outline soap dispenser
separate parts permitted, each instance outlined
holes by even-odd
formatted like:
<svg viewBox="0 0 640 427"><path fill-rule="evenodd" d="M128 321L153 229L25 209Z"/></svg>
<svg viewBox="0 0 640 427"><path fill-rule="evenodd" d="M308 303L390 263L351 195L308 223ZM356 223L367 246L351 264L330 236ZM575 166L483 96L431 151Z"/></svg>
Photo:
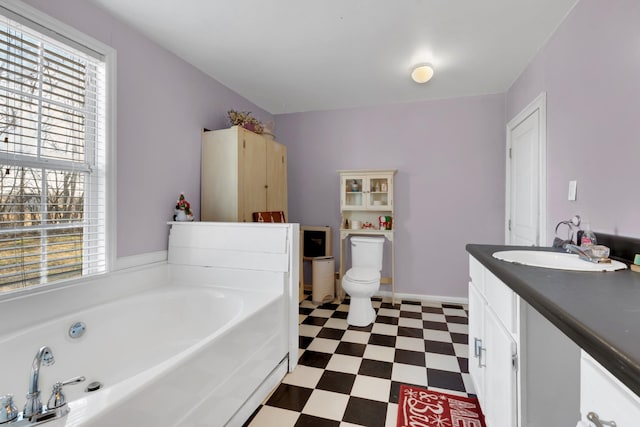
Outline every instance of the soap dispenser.
<svg viewBox="0 0 640 427"><path fill-rule="evenodd" d="M585 228L580 238L580 246L586 247L588 246L592 246L597 244L595 233L592 231L589 223L585 223Z"/></svg>

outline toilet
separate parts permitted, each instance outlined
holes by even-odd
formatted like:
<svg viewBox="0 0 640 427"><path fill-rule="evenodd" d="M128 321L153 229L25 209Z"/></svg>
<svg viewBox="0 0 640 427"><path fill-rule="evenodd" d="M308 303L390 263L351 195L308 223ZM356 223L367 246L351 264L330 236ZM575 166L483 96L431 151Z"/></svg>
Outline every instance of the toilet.
<svg viewBox="0 0 640 427"><path fill-rule="evenodd" d="M347 324L355 326L367 326L375 320L376 313L372 306L371 297L379 290L383 257L384 237L363 237L355 236L350 238L351 244L351 252L352 266L345 274L342 280L342 286L344 290L350 297L350 305L347 320Z"/></svg>

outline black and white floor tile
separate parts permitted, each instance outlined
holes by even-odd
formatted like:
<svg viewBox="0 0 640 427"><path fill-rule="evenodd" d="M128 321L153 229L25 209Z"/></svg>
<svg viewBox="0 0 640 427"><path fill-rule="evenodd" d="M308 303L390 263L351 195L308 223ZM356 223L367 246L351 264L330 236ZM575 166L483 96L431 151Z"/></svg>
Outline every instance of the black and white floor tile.
<svg viewBox="0 0 640 427"><path fill-rule="evenodd" d="M294 372L289 373L246 423L244 427L336 427L340 426L395 427L400 383L409 384L463 396L473 395L473 391L468 371L467 321L468 311L466 306L423 301L397 300L394 306L389 298L373 298L377 314L375 322L367 327L355 327L347 325L348 299L342 304L313 305L309 296L300 305L299 363Z"/></svg>

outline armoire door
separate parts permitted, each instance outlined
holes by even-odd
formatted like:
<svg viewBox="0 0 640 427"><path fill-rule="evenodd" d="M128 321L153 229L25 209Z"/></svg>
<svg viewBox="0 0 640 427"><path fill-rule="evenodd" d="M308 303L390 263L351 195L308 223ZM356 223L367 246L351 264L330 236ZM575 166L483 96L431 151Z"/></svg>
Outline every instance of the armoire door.
<svg viewBox="0 0 640 427"><path fill-rule="evenodd" d="M266 211L284 211L286 220L289 221L288 212L287 187L287 156L286 146L278 143L272 140L266 140L267 163L266 164L267 199L266 204Z"/></svg>
<svg viewBox="0 0 640 427"><path fill-rule="evenodd" d="M267 166L266 144L263 137L248 131L243 131L241 145L241 170L239 175L241 180L239 187L241 190L241 198L242 204L239 208L239 222L252 222L252 212L259 212L267 210L267 181L266 174Z"/></svg>

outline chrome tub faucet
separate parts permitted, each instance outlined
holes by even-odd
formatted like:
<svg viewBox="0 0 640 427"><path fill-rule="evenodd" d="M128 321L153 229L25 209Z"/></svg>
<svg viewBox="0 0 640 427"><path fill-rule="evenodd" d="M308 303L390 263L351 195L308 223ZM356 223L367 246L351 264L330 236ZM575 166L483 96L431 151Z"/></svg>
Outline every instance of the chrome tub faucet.
<svg viewBox="0 0 640 427"><path fill-rule="evenodd" d="M48 346L42 346L36 354L32 363L29 384L29 391L27 395L27 401L23 413L23 418L28 418L34 415L39 414L42 410L42 404L40 399L39 378L39 372L41 366L44 362L44 366L49 366L55 363L55 360L51 351Z"/></svg>
<svg viewBox="0 0 640 427"><path fill-rule="evenodd" d="M51 348L44 346L39 349L34 358L32 363L29 381L29 391L26 396L27 400L23 412L18 413L12 395L0 396L0 426L23 427L39 425L66 416L69 412L69 408L62 390L63 386L72 384L76 384L85 380L83 376L73 378L64 382L56 382L53 388L52 394L46 406L43 405L40 399L39 374L42 365L47 366L52 365L55 361Z"/></svg>

